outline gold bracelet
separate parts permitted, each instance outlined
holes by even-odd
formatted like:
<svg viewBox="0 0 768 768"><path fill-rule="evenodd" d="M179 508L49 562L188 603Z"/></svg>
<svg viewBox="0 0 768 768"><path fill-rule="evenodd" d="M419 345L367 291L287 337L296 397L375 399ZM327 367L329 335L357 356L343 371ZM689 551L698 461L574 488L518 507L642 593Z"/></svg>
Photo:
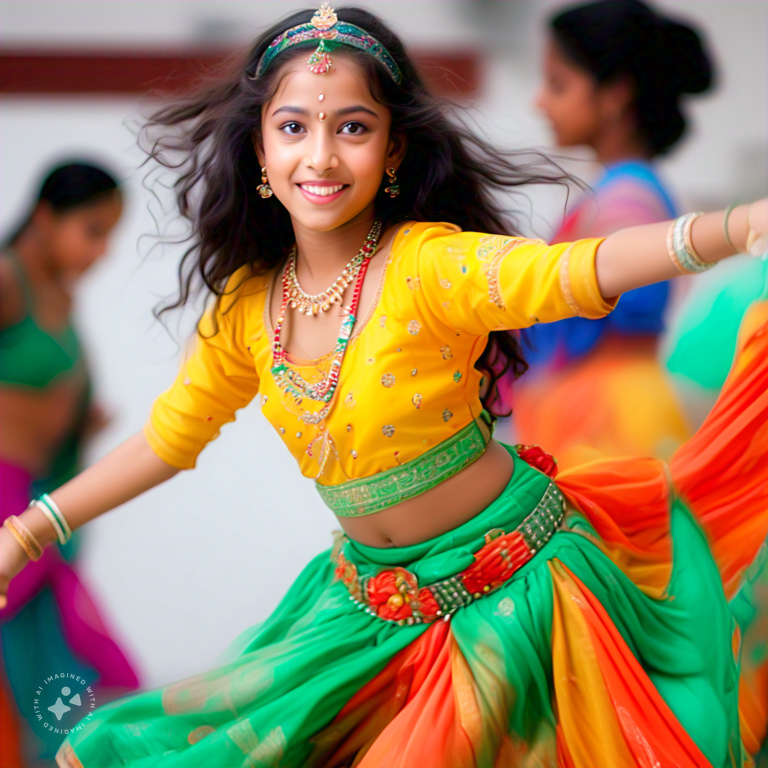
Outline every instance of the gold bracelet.
<svg viewBox="0 0 768 768"><path fill-rule="evenodd" d="M12 515L5 520L3 525L7 528L19 544L24 550L29 559L33 561L39 560L43 552L43 548L31 532L23 524L16 516Z"/></svg>
<svg viewBox="0 0 768 768"><path fill-rule="evenodd" d="M688 270L684 269L677 256L674 246L674 240L675 220L670 225L668 232L666 241L668 254L670 259L677 269L682 274L690 274Z"/></svg>
<svg viewBox="0 0 768 768"><path fill-rule="evenodd" d="M750 255L756 257L764 257L768 249L768 235L762 235L753 230L751 225L750 218L751 209L754 204L754 202L747 207L747 225L748 231L746 243L746 252Z"/></svg>
<svg viewBox="0 0 768 768"><path fill-rule="evenodd" d="M698 253L693 246L691 236L692 226L695 220L701 216L701 213L697 213L688 217L683 230L683 241L688 254L695 263L703 267L710 267L712 263L705 261Z"/></svg>

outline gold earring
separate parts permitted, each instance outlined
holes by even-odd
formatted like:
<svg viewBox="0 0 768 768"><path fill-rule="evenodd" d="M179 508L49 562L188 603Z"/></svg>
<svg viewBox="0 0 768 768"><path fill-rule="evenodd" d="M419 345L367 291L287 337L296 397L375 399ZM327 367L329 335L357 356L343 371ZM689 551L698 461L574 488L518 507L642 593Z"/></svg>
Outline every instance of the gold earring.
<svg viewBox="0 0 768 768"><path fill-rule="evenodd" d="M273 191L269 183L267 176L266 170L266 166L261 167L262 180L261 185L257 186L257 190L261 198L265 199L269 198L273 195Z"/></svg>
<svg viewBox="0 0 768 768"><path fill-rule="evenodd" d="M400 186L396 183L397 179L394 166L389 168L386 168L386 173L388 177L389 186L386 187L384 191L391 198L396 198L400 193Z"/></svg>

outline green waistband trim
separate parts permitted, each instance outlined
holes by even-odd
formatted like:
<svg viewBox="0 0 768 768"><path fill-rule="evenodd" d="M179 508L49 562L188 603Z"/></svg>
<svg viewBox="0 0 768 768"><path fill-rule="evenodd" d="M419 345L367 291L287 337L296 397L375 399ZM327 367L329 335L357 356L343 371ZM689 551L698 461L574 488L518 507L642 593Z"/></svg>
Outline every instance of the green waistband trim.
<svg viewBox="0 0 768 768"><path fill-rule="evenodd" d="M325 504L339 517L352 517L376 513L428 491L454 475L479 458L484 452L490 440L490 431L481 427L478 421L473 421L452 436L406 464L363 478L332 486L315 485Z"/></svg>

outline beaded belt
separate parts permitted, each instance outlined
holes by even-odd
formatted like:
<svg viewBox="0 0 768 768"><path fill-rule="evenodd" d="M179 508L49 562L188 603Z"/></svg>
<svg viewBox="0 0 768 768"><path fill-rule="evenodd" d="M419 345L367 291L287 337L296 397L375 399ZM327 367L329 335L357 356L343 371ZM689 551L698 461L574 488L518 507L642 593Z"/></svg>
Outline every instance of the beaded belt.
<svg viewBox="0 0 768 768"><path fill-rule="evenodd" d="M424 493L459 472L480 457L484 452L490 440L490 429L484 421L474 420L456 433L416 458L403 464L367 477L332 486L315 485L325 504L338 516L349 517L373 514Z"/></svg>
<svg viewBox="0 0 768 768"><path fill-rule="evenodd" d="M485 545L475 553L473 564L458 574L427 586L420 586L415 575L405 568L397 567L383 571L375 576L359 577L356 566L343 555L343 545L347 538L340 534L331 556L336 565L335 575L348 588L350 599L362 610L381 619L396 622L401 625L431 622L441 617L448 617L460 608L494 591L503 585L549 541L561 522L565 513L565 498L555 484L550 482L539 503L511 533L495 528L485 534Z"/></svg>

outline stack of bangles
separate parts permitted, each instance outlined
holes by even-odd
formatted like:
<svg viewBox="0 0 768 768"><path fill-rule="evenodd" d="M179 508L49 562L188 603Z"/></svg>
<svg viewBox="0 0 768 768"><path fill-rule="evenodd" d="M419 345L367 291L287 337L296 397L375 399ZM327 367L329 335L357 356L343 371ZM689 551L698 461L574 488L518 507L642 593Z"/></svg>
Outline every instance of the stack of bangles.
<svg viewBox="0 0 768 768"><path fill-rule="evenodd" d="M703 260L692 245L691 236L691 231L693 223L702 213L688 213L674 220L670 225L667 237L667 248L670 259L681 273L686 274L703 272L715 266L717 262L707 262ZM747 205L747 239L745 248L743 252L755 257L768 258L768 240L765 235L759 233L752 228L750 217L752 205ZM734 201L726 209L723 216L723 235L726 242L735 253L741 252L733 242L728 229L728 223L730 215L739 205L738 201Z"/></svg>
<svg viewBox="0 0 768 768"><path fill-rule="evenodd" d="M699 212L686 214L677 218L671 223L667 237L667 248L670 259L681 273L686 274L701 273L715 266L717 262L707 262L702 259L693 247L691 239L691 231L693 222L703 214Z"/></svg>
<svg viewBox="0 0 768 768"><path fill-rule="evenodd" d="M57 505L48 494L43 494L40 498L31 502L29 508L37 507L45 516L55 531L60 544L66 544L72 537L72 532L63 514ZM43 547L33 534L29 530L16 516L11 515L4 521L4 525L24 550L30 560L35 561L42 557Z"/></svg>

